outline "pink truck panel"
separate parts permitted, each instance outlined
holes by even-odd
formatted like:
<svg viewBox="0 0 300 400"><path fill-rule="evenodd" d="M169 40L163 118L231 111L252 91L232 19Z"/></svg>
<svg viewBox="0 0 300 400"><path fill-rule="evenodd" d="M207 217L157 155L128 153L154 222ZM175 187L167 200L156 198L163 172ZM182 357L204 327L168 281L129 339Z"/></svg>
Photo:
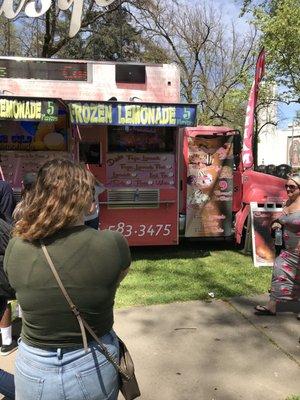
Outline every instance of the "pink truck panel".
<svg viewBox="0 0 300 400"><path fill-rule="evenodd" d="M250 202L254 202L263 204L266 203L281 203L287 199L287 197L284 185L285 184L285 180L281 178L274 176L258 172L251 170L246 170L243 174L242 178L243 192L243 203L249 204Z"/></svg>
<svg viewBox="0 0 300 400"><path fill-rule="evenodd" d="M180 76L178 68L173 65L161 64L155 65L151 64L145 65L146 73L146 79L145 83L117 83L115 78L116 70L116 63L104 62L79 61L87 64L87 82L65 80L55 81L39 79L31 79L1 78L1 92L8 96L18 96L58 98L65 100L75 100L106 101L113 97L120 101L135 101L165 103L176 103L180 102ZM61 62L64 60L40 59L40 61L51 63ZM39 59L25 59L28 61L39 61ZM8 59L0 56L0 61ZM9 58L13 61L18 60L14 58ZM72 63L71 59L66 62ZM74 64L79 63L74 61Z"/></svg>

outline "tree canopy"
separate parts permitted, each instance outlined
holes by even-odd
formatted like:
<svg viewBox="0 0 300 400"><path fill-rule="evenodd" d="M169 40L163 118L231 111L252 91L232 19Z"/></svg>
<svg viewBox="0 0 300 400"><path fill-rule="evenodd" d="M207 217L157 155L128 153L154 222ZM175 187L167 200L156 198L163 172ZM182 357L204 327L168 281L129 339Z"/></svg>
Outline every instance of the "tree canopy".
<svg viewBox="0 0 300 400"><path fill-rule="evenodd" d="M204 0L192 3L187 0L117 0L106 7L99 7L94 0L85 0L80 30L73 38L69 37L69 21L72 10L61 11L54 0L46 14L33 20L23 14L19 15L18 23L14 25L14 31L10 30L16 44L13 49L4 34L7 30L0 30L0 42L4 39L3 55L12 55L36 57L57 57L61 58L124 61L135 61L155 63L168 62L175 63L181 70L181 92L183 100L200 104L199 123L203 124L222 125L227 124L242 130L248 96L253 77L253 70L258 51L256 28L252 28L240 35L233 20L229 22L212 3Z"/></svg>
<svg viewBox="0 0 300 400"><path fill-rule="evenodd" d="M243 13L247 12L251 12L254 18L254 22L261 32L261 42L267 52L267 59L269 78L275 80L286 88L282 96L283 100L300 102L300 0L267 0L257 3L250 0L245 0L244 3Z"/></svg>
<svg viewBox="0 0 300 400"><path fill-rule="evenodd" d="M145 36L151 38L152 42L166 49L172 62L176 63L181 71L182 97L189 102L200 103L201 109L198 122L202 124L221 125L227 124L242 129L244 122L246 103L253 77L253 68L257 54L256 30L251 28L241 36L237 30L233 21L226 21L217 7L207 2L203 1L192 4L186 1L152 0L151 5L139 6L134 15L137 26L141 26Z"/></svg>

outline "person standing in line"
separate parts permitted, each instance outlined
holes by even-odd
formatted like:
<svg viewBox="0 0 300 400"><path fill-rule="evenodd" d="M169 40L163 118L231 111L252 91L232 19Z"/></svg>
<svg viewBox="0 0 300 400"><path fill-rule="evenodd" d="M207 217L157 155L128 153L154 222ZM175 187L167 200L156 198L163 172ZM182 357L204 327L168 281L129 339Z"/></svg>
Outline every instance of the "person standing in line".
<svg viewBox="0 0 300 400"><path fill-rule="evenodd" d="M281 215L277 220L273 222L271 228L273 231L278 230L279 235L282 235L283 246L279 254L276 258L274 263L270 294L270 299L267 305L257 305L255 308L255 314L260 315L268 315L275 316L278 302L290 300L300 300L300 174L294 174L289 177L285 186L287 191L288 199Z"/></svg>
<svg viewBox="0 0 300 400"><path fill-rule="evenodd" d="M26 195L34 186L36 179L36 173L31 172L24 175L22 183L22 195L21 193L22 200L13 208L12 204L15 204L12 201L13 192L9 184L5 182L5 185L2 184L2 193L5 197L0 200L1 209L0 210L1 215L6 218L6 221L0 218L0 284L2 287L2 292L0 289L0 297L6 295L6 299L10 300L16 297L7 297L8 289L3 287L2 285L6 285L6 277L4 276L3 265L3 260L6 247L10 238L12 221L20 218L20 214L22 207L23 201ZM3 356L9 355L12 352L17 349L17 343L15 339L13 339L12 332L12 311L11 304L6 301L6 308L1 318L0 323L2 342L0 353ZM13 216L9 215L13 209Z"/></svg>
<svg viewBox="0 0 300 400"><path fill-rule="evenodd" d="M0 321L2 318L4 313L7 308L7 298L14 298L14 293L13 289L9 286L7 278L2 274L4 274L3 267L3 261L5 250L7 246L10 236L11 226L4 221L0 219L0 264L1 262L0 271ZM15 393L14 376L0 368L0 394L4 395L8 400L13 400L15 397ZM27 173L24 177L22 183L22 192L21 196L22 200L30 190L32 190L35 184L37 173ZM14 220L19 219L22 207L22 201L17 204L14 210L13 216ZM1 350L6 354L10 354L12 351L3 351L3 345ZM16 347L10 346L8 347L13 347L12 352Z"/></svg>
<svg viewBox="0 0 300 400"><path fill-rule="evenodd" d="M29 172L24 175L22 182L21 199L21 200L16 206L13 213L13 220L16 221L20 219L22 214L22 210L25 197L32 191L35 185L37 177L37 173L33 172Z"/></svg>
<svg viewBox="0 0 300 400"><path fill-rule="evenodd" d="M2 287L6 285L6 278L3 269L3 260L6 247L10 238L11 226L13 219L12 215L15 207L15 200L12 188L6 181L0 181L0 287L0 297L3 297L7 295L6 288ZM15 297L8 298L6 297L6 308L0 320L1 336L2 341L0 353L3 357L9 354L17 348L17 343L12 336L12 312L11 305L7 301L9 299L11 299Z"/></svg>
<svg viewBox="0 0 300 400"><path fill-rule="evenodd" d="M0 298L1 308L3 312L1 312L0 323L2 344L1 346L0 353L3 357L7 355L14 351L17 347L17 342L13 339L12 334L12 327L11 306L7 301L15 299L15 294L13 290L10 286L8 282L7 277L4 271L3 266L4 254L11 236L11 226L2 219L0 217Z"/></svg>
<svg viewBox="0 0 300 400"><path fill-rule="evenodd" d="M38 397L42 400L80 400L87 398L98 400L117 400L119 389L119 379L117 371L101 352L97 343L88 334L88 353L83 349L81 332L77 319L70 309L51 271L41 247L41 242L45 245L67 291L84 318L101 339L112 357L119 360L119 349L117 336L113 330L113 309L115 294L119 284L127 274L131 261L128 243L120 233L108 230L97 231L84 225L84 216L92 207L94 182L91 174L83 167L69 160L57 159L48 162L39 170L35 187L24 200L21 219L16 222L13 233L5 254L4 267L11 285L15 289L17 298L22 309L22 331L16 361L15 383L16 387L16 400L31 400Z"/></svg>
<svg viewBox="0 0 300 400"><path fill-rule="evenodd" d="M11 186L8 182L4 181L0 181L0 216L3 220L9 224L13 224L13 219L12 215L16 205L16 203L13 191Z"/></svg>
<svg viewBox="0 0 300 400"><path fill-rule="evenodd" d="M15 398L15 393L14 376L11 374L5 371L0 368L0 394L2 394L8 400L14 400ZM0 296L0 319L1 319L5 310L6 306L6 302L5 298Z"/></svg>
<svg viewBox="0 0 300 400"><path fill-rule="evenodd" d="M99 228L99 214L100 210L99 203L99 195L106 190L103 184L101 183L92 175L95 181L93 189L93 204L91 209L88 214L84 216L84 221L85 225L93 228L98 230Z"/></svg>

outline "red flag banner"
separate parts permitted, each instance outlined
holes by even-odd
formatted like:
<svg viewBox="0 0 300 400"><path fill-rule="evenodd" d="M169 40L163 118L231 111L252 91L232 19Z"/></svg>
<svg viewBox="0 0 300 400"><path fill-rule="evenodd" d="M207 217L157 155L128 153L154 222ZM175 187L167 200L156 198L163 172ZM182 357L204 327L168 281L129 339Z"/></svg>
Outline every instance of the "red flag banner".
<svg viewBox="0 0 300 400"><path fill-rule="evenodd" d="M242 154L243 169L251 169L253 166L253 142L254 120L254 113L257 101L258 91L260 82L264 74L265 62L265 52L263 48L258 57L256 64L255 78L252 85L249 97L247 109L246 114L243 145Z"/></svg>

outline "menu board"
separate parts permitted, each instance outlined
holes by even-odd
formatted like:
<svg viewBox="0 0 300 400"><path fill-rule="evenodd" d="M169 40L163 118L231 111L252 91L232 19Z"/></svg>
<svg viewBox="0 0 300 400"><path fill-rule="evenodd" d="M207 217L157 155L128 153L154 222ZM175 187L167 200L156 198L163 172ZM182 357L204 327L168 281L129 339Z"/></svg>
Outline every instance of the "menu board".
<svg viewBox="0 0 300 400"><path fill-rule="evenodd" d="M25 174L29 172L37 172L42 165L46 162L50 160L54 159L58 157L57 151L35 151L34 153L29 151L28 152L20 151L8 151L6 152L1 152L0 175L2 180L5 180L11 184L14 189L20 189L22 180ZM67 152L59 152L59 158L71 158L71 154Z"/></svg>
<svg viewBox="0 0 300 400"><path fill-rule="evenodd" d="M271 232L270 228L273 221L279 217L282 213L282 208L276 207L269 207L259 206L255 203L250 203L251 211L252 233L252 237L253 259L255 267L268 266L272 266L274 262L275 258L275 251L274 240L271 236Z"/></svg>
<svg viewBox="0 0 300 400"><path fill-rule="evenodd" d="M51 61L53 62L37 60L23 60L1 59L0 62L0 78L42 79L43 80L82 81L87 81L87 63L79 63L63 61Z"/></svg>
<svg viewBox="0 0 300 400"><path fill-rule="evenodd" d="M107 187L175 187L175 161L174 154L161 153L157 154L133 153L109 153L106 161L107 169Z"/></svg>
<svg viewBox="0 0 300 400"><path fill-rule="evenodd" d="M232 232L232 207L233 185L233 136L225 136L209 137L198 136L186 138L188 142L187 183L187 208L185 237L204 237L231 236Z"/></svg>
<svg viewBox="0 0 300 400"><path fill-rule="evenodd" d="M47 100L42 100L5 98L0 98L0 119L8 120L33 121L46 121L50 122L57 121L58 107L57 103L55 101Z"/></svg>
<svg viewBox="0 0 300 400"><path fill-rule="evenodd" d="M10 120L0 121L0 150L9 150L13 151L20 150L39 151L37 150L58 151L67 151L67 138L66 115L64 114L60 114L56 122L19 121L8 121Z"/></svg>

